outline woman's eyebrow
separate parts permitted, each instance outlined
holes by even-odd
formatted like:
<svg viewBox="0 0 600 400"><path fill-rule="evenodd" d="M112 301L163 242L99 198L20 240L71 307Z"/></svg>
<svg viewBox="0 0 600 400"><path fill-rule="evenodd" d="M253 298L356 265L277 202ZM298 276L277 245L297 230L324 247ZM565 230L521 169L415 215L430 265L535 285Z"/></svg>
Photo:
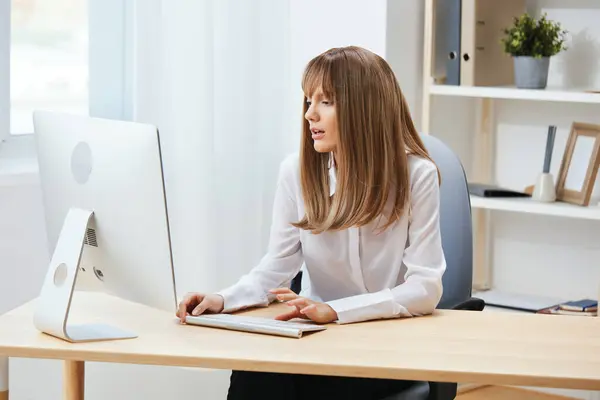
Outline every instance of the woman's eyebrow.
<svg viewBox="0 0 600 400"><path fill-rule="evenodd" d="M312 97L317 98L315 99L319 100L325 97L324 93L320 90L319 90L312 93ZM311 96L310 96L305 93L304 95L307 100L310 100L311 98Z"/></svg>

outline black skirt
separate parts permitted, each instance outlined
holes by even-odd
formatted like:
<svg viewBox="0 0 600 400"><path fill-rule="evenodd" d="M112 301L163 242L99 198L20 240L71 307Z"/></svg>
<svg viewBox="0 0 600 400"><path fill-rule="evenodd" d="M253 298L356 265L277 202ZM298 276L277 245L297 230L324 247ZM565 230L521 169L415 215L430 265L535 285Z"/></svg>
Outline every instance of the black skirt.
<svg viewBox="0 0 600 400"><path fill-rule="evenodd" d="M309 399L313 400L324 399L381 400L392 395L397 394L414 384L412 381L324 376L295 374L286 374L257 372L233 371L230 380L230 385L227 400L256 400L265 399L300 400Z"/></svg>

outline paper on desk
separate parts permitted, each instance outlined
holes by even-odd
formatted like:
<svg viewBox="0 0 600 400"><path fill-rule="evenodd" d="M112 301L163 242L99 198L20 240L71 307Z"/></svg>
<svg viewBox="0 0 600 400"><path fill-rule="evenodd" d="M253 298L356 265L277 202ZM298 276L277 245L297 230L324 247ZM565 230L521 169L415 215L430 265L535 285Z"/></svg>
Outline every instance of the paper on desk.
<svg viewBox="0 0 600 400"><path fill-rule="evenodd" d="M562 303L565 299L550 297L546 297L534 295L520 294L500 291L498 290L490 290L488 291L482 291L474 293L473 296L481 299L485 301L486 305L524 310L535 312L545 308L553 306Z"/></svg>

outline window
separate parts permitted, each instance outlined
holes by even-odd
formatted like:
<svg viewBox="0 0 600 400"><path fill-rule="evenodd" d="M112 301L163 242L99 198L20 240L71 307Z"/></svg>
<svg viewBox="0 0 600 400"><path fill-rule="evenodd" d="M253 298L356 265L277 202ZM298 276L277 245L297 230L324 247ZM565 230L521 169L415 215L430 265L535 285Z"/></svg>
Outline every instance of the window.
<svg viewBox="0 0 600 400"><path fill-rule="evenodd" d="M32 113L33 109L48 109L80 114L88 114L89 107L88 92L89 69L88 44L88 0L48 0L44 1L28 0L11 0L10 25L10 133L14 135L33 133Z"/></svg>
<svg viewBox="0 0 600 400"><path fill-rule="evenodd" d="M34 150L32 138L28 134L33 133L32 110L45 109L117 119L131 119L133 111L134 9L134 0L0 0L0 146L4 150L0 156L19 157L22 149L30 153ZM13 147L9 143L19 143Z"/></svg>

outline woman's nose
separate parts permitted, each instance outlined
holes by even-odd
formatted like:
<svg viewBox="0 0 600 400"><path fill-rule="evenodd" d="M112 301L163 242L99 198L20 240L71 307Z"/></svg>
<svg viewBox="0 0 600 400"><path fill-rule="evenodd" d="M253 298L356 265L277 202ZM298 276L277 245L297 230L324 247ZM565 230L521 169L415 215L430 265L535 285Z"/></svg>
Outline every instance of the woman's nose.
<svg viewBox="0 0 600 400"><path fill-rule="evenodd" d="M311 105L311 107L309 107L305 114L305 119L309 120L310 121L314 121L318 120L318 115L314 110Z"/></svg>

